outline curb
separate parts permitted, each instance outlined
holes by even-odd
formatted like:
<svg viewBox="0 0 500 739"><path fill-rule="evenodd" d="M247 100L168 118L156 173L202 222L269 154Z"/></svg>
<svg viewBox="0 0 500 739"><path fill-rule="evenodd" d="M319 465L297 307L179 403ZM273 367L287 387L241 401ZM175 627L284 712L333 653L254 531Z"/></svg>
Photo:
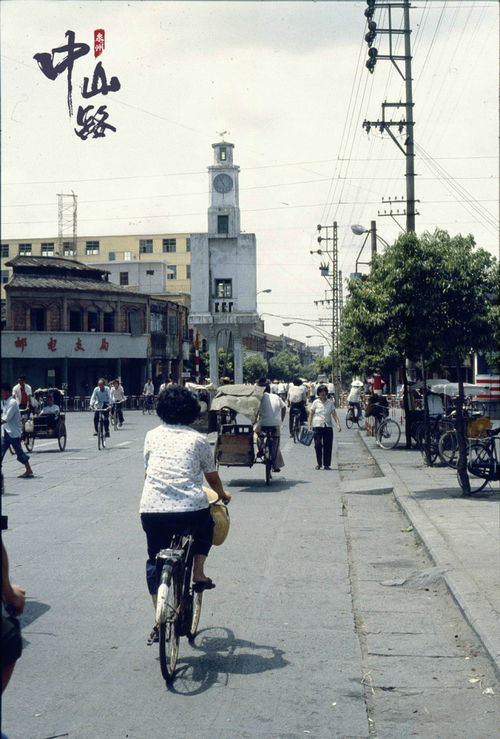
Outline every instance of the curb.
<svg viewBox="0 0 500 739"><path fill-rule="evenodd" d="M412 492L402 480L392 465L381 458L382 454L377 453L378 449L371 445L365 435L359 434L367 450L373 457L382 472L393 484L393 493L396 501L411 523L422 542L433 564L444 571L444 580L451 594L470 626L476 634L492 662L497 675L500 676L500 635L498 631L497 615L480 591L476 582L457 566L456 559L439 530L419 505Z"/></svg>

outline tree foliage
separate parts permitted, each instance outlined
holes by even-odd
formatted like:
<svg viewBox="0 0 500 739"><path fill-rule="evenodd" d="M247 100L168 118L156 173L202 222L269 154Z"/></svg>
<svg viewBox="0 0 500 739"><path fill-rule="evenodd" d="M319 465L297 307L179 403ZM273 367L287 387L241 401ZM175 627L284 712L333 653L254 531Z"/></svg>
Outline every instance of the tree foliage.
<svg viewBox="0 0 500 739"><path fill-rule="evenodd" d="M269 366L270 375L274 378L288 382L301 375L302 367L299 358L295 355L288 351L285 350L280 352L270 359Z"/></svg>
<svg viewBox="0 0 500 739"><path fill-rule="evenodd" d="M255 382L262 377L267 377L268 373L268 366L266 361L261 356L253 354L249 354L244 357L243 364L243 376L244 382Z"/></svg>

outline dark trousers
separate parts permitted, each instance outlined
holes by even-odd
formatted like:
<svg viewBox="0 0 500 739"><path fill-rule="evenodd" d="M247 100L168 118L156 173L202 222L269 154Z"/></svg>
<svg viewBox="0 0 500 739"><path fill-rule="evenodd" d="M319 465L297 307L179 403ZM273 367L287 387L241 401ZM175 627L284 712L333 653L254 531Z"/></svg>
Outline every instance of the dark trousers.
<svg viewBox="0 0 500 739"><path fill-rule="evenodd" d="M318 427L313 429L314 435L314 442L317 464L321 466L329 467L331 463L333 440L333 428L329 427Z"/></svg>
<svg viewBox="0 0 500 739"><path fill-rule="evenodd" d="M96 432L98 432L99 418L100 414L103 416L104 428L106 433L109 433L109 412L96 411L94 414L94 427Z"/></svg>
<svg viewBox="0 0 500 739"><path fill-rule="evenodd" d="M146 576L149 593L153 595L157 593L157 580L156 555L161 549L168 548L174 535L183 535L192 534L194 539L193 548L193 553L207 555L212 545L214 523L208 506L207 508L195 511L172 513L141 513L141 525L146 534L148 558L146 565Z"/></svg>
<svg viewBox="0 0 500 739"><path fill-rule="evenodd" d="M14 449L18 461L22 464L27 464L29 460L29 456L26 454L22 448L21 441L21 437L12 437L4 430L2 441L1 452L1 456L2 460L10 445Z"/></svg>
<svg viewBox="0 0 500 739"><path fill-rule="evenodd" d="M123 406L123 402L115 402L113 405L113 413L115 413L117 417L117 421L119 424L123 424L124 420L123 412L122 408Z"/></svg>

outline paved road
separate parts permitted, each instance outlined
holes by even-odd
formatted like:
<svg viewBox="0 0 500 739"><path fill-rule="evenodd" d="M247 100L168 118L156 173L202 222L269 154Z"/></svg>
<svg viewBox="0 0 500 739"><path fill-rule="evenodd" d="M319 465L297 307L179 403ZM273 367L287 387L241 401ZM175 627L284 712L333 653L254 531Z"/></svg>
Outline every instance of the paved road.
<svg viewBox="0 0 500 739"><path fill-rule="evenodd" d="M481 691L494 684L490 665L440 583L432 584L425 590L384 587L378 581L407 570L429 566L411 535L401 531L407 524L388 495L340 495L340 476L367 477L378 474L372 459L358 447L354 432L342 432L339 470L315 471L312 451L284 439L285 468L267 489L262 468L221 468L221 476L234 496L231 506L232 530L225 546L212 549L207 569L218 587L205 596L200 633L193 647L181 640L178 680L169 691L162 682L155 648L144 645L153 617L144 582L145 545L137 514L142 482L141 444L146 430L158 423L156 418L129 412L123 429L113 434L108 449L98 453L89 414L68 415L68 450L60 454L54 441L37 444L32 457L34 480L17 480L20 467L12 457L5 463L6 493L3 502L10 529L5 538L11 560L13 579L27 588L29 598L24 619L25 651L4 697L3 728L12 739L40 739L64 733L72 739L159 739L163 737L221 739L252 737L398 737L414 735L433 737L491 737L496 728L492 701Z"/></svg>

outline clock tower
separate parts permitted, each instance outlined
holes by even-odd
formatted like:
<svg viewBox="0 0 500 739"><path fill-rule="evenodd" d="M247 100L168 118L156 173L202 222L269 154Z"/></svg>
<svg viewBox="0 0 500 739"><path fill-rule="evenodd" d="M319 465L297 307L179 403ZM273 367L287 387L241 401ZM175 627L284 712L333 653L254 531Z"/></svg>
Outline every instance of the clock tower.
<svg viewBox="0 0 500 739"><path fill-rule="evenodd" d="M209 182L210 204L208 211L208 233L231 237L237 236L240 232L239 189L239 167L233 164L233 155L234 145L228 142L223 141L212 145L214 153L214 164L208 167Z"/></svg>
<svg viewBox="0 0 500 739"><path fill-rule="evenodd" d="M218 358L220 348L234 355L234 383L243 383L243 338L254 330L259 321L256 305L256 241L255 234L240 232L239 190L239 167L233 163L234 144L222 141L212 145L215 163L208 167L210 198L208 212L208 233L191 234L191 309L189 321L194 330L199 331L208 343L210 359L210 379L218 386Z"/></svg>

